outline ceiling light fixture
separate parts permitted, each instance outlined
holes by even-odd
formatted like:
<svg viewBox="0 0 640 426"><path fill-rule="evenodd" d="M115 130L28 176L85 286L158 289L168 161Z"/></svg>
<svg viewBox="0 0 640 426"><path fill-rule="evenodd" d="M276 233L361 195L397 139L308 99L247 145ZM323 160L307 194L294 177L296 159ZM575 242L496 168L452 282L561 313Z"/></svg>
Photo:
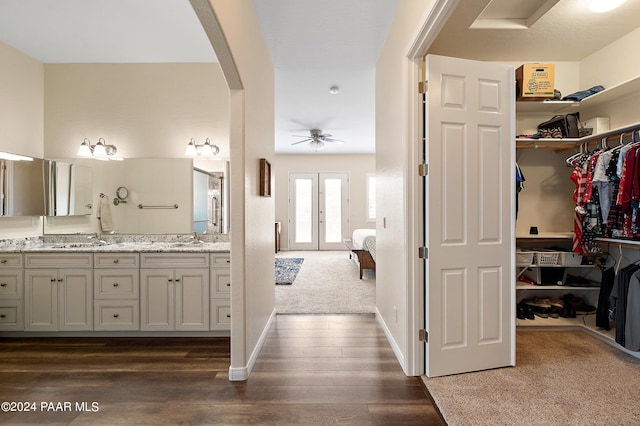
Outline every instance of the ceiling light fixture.
<svg viewBox="0 0 640 426"><path fill-rule="evenodd" d="M329 93L334 95L338 93L339 93L339 87L336 85L330 86Z"/></svg>
<svg viewBox="0 0 640 426"><path fill-rule="evenodd" d="M193 137L188 144L184 155L188 157L194 157L198 156L202 157L209 158L213 157L218 154L220 150L217 145L211 145L209 138L206 138L204 145L197 145Z"/></svg>
<svg viewBox="0 0 640 426"><path fill-rule="evenodd" d="M91 145L90 140L85 137L78 150L77 155L81 157L91 157L100 160L116 160L118 161L124 158L115 156L117 149L114 145L106 144L104 138L99 138L97 145Z"/></svg>
<svg viewBox="0 0 640 426"><path fill-rule="evenodd" d="M591 0L589 7L590 10L595 13L602 13L607 12L616 8L622 5L627 0Z"/></svg>

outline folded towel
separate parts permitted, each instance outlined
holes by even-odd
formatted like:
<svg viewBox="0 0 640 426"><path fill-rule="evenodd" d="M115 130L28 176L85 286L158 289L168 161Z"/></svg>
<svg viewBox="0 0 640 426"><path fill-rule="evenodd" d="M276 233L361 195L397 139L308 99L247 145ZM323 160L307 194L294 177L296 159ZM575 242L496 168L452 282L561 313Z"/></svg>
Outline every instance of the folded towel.
<svg viewBox="0 0 640 426"><path fill-rule="evenodd" d="M100 200L97 211L97 217L100 221L101 228L102 232L109 232L113 231L112 215L111 213L109 199L106 195L101 195Z"/></svg>

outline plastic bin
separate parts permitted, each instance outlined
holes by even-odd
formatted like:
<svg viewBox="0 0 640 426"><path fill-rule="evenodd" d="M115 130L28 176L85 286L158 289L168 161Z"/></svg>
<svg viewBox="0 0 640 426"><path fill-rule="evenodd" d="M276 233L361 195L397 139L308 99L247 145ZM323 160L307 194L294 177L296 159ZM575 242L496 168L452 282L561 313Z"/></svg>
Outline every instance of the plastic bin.
<svg viewBox="0 0 640 426"><path fill-rule="evenodd" d="M559 265L560 252L548 251L539 251L535 253L535 260L537 265Z"/></svg>

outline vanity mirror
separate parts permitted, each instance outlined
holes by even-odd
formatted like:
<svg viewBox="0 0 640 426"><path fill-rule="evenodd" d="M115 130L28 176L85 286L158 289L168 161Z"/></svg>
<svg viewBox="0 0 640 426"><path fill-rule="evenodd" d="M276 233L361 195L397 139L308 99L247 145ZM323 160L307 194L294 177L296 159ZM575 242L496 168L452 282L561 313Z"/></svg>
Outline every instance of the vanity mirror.
<svg viewBox="0 0 640 426"><path fill-rule="evenodd" d="M93 212L92 192L93 190L93 173L91 167L71 162L45 160L45 167L46 209L46 216L67 216L88 215Z"/></svg>
<svg viewBox="0 0 640 426"><path fill-rule="evenodd" d="M20 161L0 159L0 216L5 217L30 216L42 216L45 212L45 194L43 182L43 172L44 162L40 159L34 159L31 161Z"/></svg>
<svg viewBox="0 0 640 426"><path fill-rule="evenodd" d="M54 220L47 220L43 234L57 234L93 232L97 225L97 209L101 199L99 194L103 194L109 203L115 234L163 234L186 233L228 233L228 202L228 181L221 177L228 176L228 162L217 160L197 160L178 158L151 159L147 158L128 158L121 161L97 161L89 159L61 159L49 161L49 170L56 170L57 189L68 186L61 182L64 176L71 175L72 165L88 169L92 186L89 191L92 208L87 215L62 218L57 214ZM157 206L179 205L179 209L138 209L139 204ZM195 177L203 173L209 180L217 177L217 181L205 181L204 186L196 184L200 181ZM200 194L206 197L206 201L200 201ZM196 208L204 205L204 212ZM203 219L211 223L199 223ZM53 198L53 191L49 201Z"/></svg>

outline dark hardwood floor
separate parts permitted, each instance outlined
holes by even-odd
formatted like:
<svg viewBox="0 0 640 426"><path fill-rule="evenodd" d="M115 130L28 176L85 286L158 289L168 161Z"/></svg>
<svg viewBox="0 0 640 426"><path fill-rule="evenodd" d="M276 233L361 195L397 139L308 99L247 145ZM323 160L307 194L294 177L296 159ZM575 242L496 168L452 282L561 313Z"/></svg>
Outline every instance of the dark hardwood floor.
<svg viewBox="0 0 640 426"><path fill-rule="evenodd" d="M312 425L443 425L418 378L404 375L373 315L278 315L250 377L246 382L228 382L229 340L224 338L94 338L0 339L0 401L15 401L14 408L35 408L32 412L0 412L0 424L92 424L124 425L137 424Z"/></svg>

